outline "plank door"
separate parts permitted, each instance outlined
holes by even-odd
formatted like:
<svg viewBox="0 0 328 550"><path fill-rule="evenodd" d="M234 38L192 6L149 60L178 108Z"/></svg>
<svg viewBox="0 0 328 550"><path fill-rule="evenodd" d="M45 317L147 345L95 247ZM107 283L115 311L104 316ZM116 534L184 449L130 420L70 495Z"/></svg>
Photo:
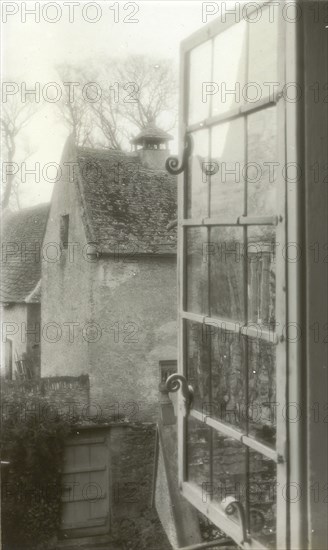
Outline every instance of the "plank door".
<svg viewBox="0 0 328 550"><path fill-rule="evenodd" d="M64 536L69 538L98 535L108 533L110 513L109 504L109 458L108 437L106 433L99 434L95 433L85 433L81 432L67 440L64 455L64 462L62 482L62 516L61 529Z"/></svg>

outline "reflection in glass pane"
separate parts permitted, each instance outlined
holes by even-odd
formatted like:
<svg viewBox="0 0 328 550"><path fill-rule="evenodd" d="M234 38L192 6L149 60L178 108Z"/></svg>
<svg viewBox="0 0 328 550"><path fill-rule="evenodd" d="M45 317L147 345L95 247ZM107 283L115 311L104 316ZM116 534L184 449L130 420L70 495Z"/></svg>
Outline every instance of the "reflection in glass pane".
<svg viewBox="0 0 328 550"><path fill-rule="evenodd" d="M189 162L188 181L187 204L187 214L188 218L207 217L208 213L208 177L205 172L205 169L208 164L209 158L209 132L206 130L201 130L192 134L193 142L193 150Z"/></svg>
<svg viewBox="0 0 328 550"><path fill-rule="evenodd" d="M265 545L271 548L276 548L276 493L277 475L275 462L252 450L249 450L249 482L248 486L249 500L249 512L250 532L253 537Z"/></svg>
<svg viewBox="0 0 328 550"><path fill-rule="evenodd" d="M276 435L276 349L275 344L262 340L253 338L248 338L248 423L248 427L249 435L253 436L259 441L271 447L275 447Z"/></svg>
<svg viewBox="0 0 328 550"><path fill-rule="evenodd" d="M277 112L276 107L271 107L253 114L248 117L248 161L247 170L248 192L248 215L277 215L276 193L278 172L279 168L273 164L277 162Z"/></svg>
<svg viewBox="0 0 328 550"><path fill-rule="evenodd" d="M201 412L207 411L210 400L210 370L209 343L207 335L203 329L203 324L193 322L185 320L186 332L186 342L187 364L187 374L188 382L192 385L194 392L193 408Z"/></svg>
<svg viewBox="0 0 328 550"><path fill-rule="evenodd" d="M186 288L187 304L187 311L195 313L204 314L208 314L208 260L207 229L203 227L191 227L186 229L186 260L187 282Z"/></svg>
<svg viewBox="0 0 328 550"><path fill-rule="evenodd" d="M212 391L210 412L213 417L221 421L241 429L245 427L246 415L246 388L245 384L246 376L243 358L243 339L239 334L218 329L216 326L207 327L211 332L211 378L212 382L211 387Z"/></svg>
<svg viewBox="0 0 328 550"><path fill-rule="evenodd" d="M213 429L213 499L223 504L226 502L227 497L231 496L245 505L246 501L246 449L241 443L229 437L221 435ZM228 517L234 519L233 515Z"/></svg>
<svg viewBox="0 0 328 550"><path fill-rule="evenodd" d="M244 146L244 129L245 119L242 117L233 121L215 126L212 131L212 145L211 158L212 166L216 168L216 173L211 176L211 217L216 216L221 216L224 221L224 217L238 216L242 215L244 211L244 157L245 153Z"/></svg>
<svg viewBox="0 0 328 550"><path fill-rule="evenodd" d="M275 253L275 230L270 226L260 226L248 229L247 255L248 273L248 320L259 325L265 330L274 329L275 325L276 270Z"/></svg>
<svg viewBox="0 0 328 550"><path fill-rule="evenodd" d="M210 240L208 248L208 256L210 267L210 295L211 299L210 308L210 315L216 317L232 320L243 321L244 317L244 295L243 272L243 230L240 228L226 227L215 227L210 230Z"/></svg>
<svg viewBox="0 0 328 550"><path fill-rule="evenodd" d="M197 420L190 416L188 416L187 421L187 477L188 481L197 485L205 495L210 485L210 447L211 429L204 423Z"/></svg>
<svg viewBox="0 0 328 550"><path fill-rule="evenodd" d="M250 88L247 92L251 101L256 98L261 99L270 95L270 88L268 83L275 83L279 82L278 75L278 18L276 13L274 17L271 15L272 22L270 19L270 9L263 9L260 17L258 21L249 24L250 38L249 76L248 79L249 82L256 83L258 91Z"/></svg>
<svg viewBox="0 0 328 550"><path fill-rule="evenodd" d="M209 95L207 96L207 101L202 101L203 84L207 82L209 83L213 80L211 76L212 52L212 41L208 41L193 49L190 53L190 65L189 96L189 110L188 123L193 124L203 120L209 116Z"/></svg>
<svg viewBox="0 0 328 550"><path fill-rule="evenodd" d="M214 75L213 80L218 85L218 89L213 96L212 116L224 113L236 107L239 107L242 99L242 93L245 82L246 52L246 25L245 20L231 27L217 36L214 41Z"/></svg>

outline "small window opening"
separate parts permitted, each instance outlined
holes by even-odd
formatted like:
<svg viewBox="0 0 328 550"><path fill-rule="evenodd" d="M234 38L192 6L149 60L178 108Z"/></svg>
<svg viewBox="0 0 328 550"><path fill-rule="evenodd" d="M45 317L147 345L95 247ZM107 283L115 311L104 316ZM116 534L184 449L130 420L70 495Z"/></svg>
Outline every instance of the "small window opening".
<svg viewBox="0 0 328 550"><path fill-rule="evenodd" d="M63 249L67 249L68 247L69 224L69 215L62 215L60 219L60 242L61 246Z"/></svg>
<svg viewBox="0 0 328 550"><path fill-rule="evenodd" d="M172 374L176 373L177 371L177 361L175 360L161 360L163 361L159 361L160 379L160 383L165 383L168 377Z"/></svg>
<svg viewBox="0 0 328 550"><path fill-rule="evenodd" d="M5 377L8 381L13 379L13 343L11 339L6 338L5 345Z"/></svg>

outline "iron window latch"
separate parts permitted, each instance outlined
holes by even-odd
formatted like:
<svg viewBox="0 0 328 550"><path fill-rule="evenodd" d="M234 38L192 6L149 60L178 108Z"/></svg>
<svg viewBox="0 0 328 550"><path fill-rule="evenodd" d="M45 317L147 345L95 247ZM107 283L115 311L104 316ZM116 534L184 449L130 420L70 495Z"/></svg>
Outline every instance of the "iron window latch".
<svg viewBox="0 0 328 550"><path fill-rule="evenodd" d="M188 161L193 149L193 140L190 134L186 133L184 141L185 142L184 149L182 157L181 165L179 167L179 161L176 156L172 156L166 159L165 167L168 172L173 175L177 175L183 172L187 168Z"/></svg>
<svg viewBox="0 0 328 550"><path fill-rule="evenodd" d="M174 373L167 378L166 383L166 390L171 393L177 392L180 388L182 393L184 402L185 411L186 417L189 413L191 408L192 408L193 402L194 391L191 385L188 384L187 380L184 376L180 374Z"/></svg>
<svg viewBox="0 0 328 550"><path fill-rule="evenodd" d="M239 523L241 530L241 539L240 544L242 545L246 542L250 542L250 538L246 526L246 520L245 511L243 505L240 501L236 500L234 496L227 496L221 503L225 513L229 516L237 513Z"/></svg>

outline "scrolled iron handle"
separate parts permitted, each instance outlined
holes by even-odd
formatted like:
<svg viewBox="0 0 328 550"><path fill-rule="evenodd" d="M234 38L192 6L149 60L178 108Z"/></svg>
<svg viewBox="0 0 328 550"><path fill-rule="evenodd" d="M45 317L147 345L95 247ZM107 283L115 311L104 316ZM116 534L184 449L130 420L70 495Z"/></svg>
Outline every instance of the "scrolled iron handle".
<svg viewBox="0 0 328 550"><path fill-rule="evenodd" d="M180 167L179 166L179 159L174 156L167 158L165 165L166 170L173 175L177 175L183 172L187 166L188 160L193 148L193 140L191 134L186 134L185 139L185 144Z"/></svg>
<svg viewBox="0 0 328 550"><path fill-rule="evenodd" d="M192 386L188 384L187 379L183 375L175 373L169 376L166 381L166 390L170 393L177 392L180 388L184 399L184 402L186 415L188 415L192 406L193 402L193 398L194 392Z"/></svg>
<svg viewBox="0 0 328 550"><path fill-rule="evenodd" d="M234 496L227 496L221 503L226 514L227 515L232 515L236 510L241 528L241 538L242 536L241 545L245 542L249 542L250 538L246 526L246 518L245 511L243 505L240 501L236 500Z"/></svg>

